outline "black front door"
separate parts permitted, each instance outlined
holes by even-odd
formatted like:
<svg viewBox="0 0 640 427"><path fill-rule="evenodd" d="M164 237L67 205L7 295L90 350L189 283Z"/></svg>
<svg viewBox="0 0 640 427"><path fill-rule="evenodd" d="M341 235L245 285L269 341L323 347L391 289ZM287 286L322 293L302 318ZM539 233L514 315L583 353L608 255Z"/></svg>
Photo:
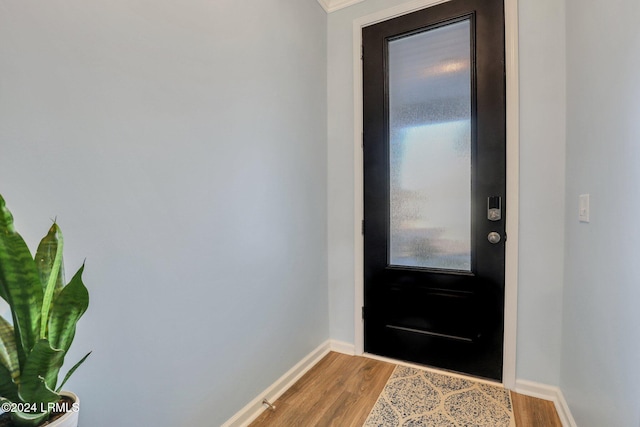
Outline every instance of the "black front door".
<svg viewBox="0 0 640 427"><path fill-rule="evenodd" d="M498 380L502 379L504 290L506 159L504 37L503 0L453 0L443 4L363 28L364 160L364 316L366 352Z"/></svg>

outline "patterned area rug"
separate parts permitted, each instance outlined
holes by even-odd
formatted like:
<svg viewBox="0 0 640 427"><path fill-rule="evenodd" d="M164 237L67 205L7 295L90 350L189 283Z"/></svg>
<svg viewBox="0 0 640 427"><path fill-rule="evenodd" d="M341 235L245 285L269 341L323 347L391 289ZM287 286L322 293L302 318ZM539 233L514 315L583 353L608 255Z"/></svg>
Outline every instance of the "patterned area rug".
<svg viewBox="0 0 640 427"><path fill-rule="evenodd" d="M365 422L364 427L498 427L515 427L511 399L508 391L498 386L489 385L469 380L407 367L397 366L394 371Z"/></svg>

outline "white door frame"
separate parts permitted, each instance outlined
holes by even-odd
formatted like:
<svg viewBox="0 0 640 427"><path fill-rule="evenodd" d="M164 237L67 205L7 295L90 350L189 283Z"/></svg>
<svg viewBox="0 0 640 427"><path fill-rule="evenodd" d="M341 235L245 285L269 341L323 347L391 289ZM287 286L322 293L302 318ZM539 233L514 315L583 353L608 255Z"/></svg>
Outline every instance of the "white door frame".
<svg viewBox="0 0 640 427"><path fill-rule="evenodd" d="M507 169L506 232L508 238L506 244L505 291L503 373L503 383L506 388L511 389L515 388L516 372L517 290L518 269L519 145L519 93L518 70L518 0L504 0L505 14L506 104ZM362 142L363 122L362 63L361 58L362 28L386 20L451 0L415 0L356 19L353 24L354 114L354 213L354 246L355 274L354 339L355 353L361 356L364 352L364 325L362 317L362 309L364 302L364 242L360 224L364 216L363 197L363 161Z"/></svg>

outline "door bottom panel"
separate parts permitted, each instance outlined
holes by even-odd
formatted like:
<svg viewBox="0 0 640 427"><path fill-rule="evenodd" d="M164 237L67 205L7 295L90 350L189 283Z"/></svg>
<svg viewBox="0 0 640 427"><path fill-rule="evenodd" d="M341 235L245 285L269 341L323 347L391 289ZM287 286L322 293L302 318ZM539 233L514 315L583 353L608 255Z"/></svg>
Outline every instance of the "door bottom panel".
<svg viewBox="0 0 640 427"><path fill-rule="evenodd" d="M451 291L415 286L393 286L379 289L380 293L368 304L365 318L367 325L365 340L365 350L370 353L499 381L502 379L502 370L501 355L503 332L501 310L501 299L491 287L477 285L476 291Z"/></svg>
<svg viewBox="0 0 640 427"><path fill-rule="evenodd" d="M486 341L482 340L475 341L468 338L452 337L390 325L385 325L383 331L377 334L377 339L366 344L368 353L437 368L493 380L502 381L502 366L497 366L495 362L496 358L500 358L502 354L495 354L500 345L492 345L491 341L500 340L502 336L492 338Z"/></svg>

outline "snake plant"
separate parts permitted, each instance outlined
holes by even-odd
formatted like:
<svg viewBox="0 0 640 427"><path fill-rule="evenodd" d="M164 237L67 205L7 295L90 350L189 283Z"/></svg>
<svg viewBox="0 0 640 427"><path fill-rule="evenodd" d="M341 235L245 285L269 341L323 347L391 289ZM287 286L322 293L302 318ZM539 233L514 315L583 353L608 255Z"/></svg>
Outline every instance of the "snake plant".
<svg viewBox="0 0 640 427"><path fill-rule="evenodd" d="M0 402L3 409L10 408L12 423L17 426L35 427L44 423L61 398L59 392L71 375L87 358L88 354L69 370L62 382L58 383L59 372L75 335L76 324L87 308L89 300L88 292L82 281L83 265L65 286L62 255L63 247L63 237L59 227L55 222L40 243L33 258L23 238L15 230L12 213L6 208L5 199L0 194L0 295L11 308L11 322L0 316Z"/></svg>

